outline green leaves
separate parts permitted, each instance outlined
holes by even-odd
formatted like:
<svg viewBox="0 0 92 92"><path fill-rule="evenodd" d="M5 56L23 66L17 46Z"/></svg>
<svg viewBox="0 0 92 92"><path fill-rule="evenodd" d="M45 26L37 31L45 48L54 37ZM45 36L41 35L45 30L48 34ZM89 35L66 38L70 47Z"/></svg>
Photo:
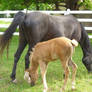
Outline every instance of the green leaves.
<svg viewBox="0 0 92 92"><path fill-rule="evenodd" d="M85 9L89 9L92 10L92 1L90 0L84 0L84 1L83 5Z"/></svg>
<svg viewBox="0 0 92 92"><path fill-rule="evenodd" d="M0 10L22 10L26 8L30 9L31 10L53 10L57 9L55 10L62 9L66 9L61 7L68 7L69 9L69 6L71 10L72 8L70 7L73 7L73 11L74 10L77 8L75 7L79 7L76 9L85 9L92 10L92 1L90 0L83 0L83 2L80 2L80 0L75 1L73 0L0 0ZM74 2L75 2L75 4L70 4ZM78 5L76 6L76 3Z"/></svg>

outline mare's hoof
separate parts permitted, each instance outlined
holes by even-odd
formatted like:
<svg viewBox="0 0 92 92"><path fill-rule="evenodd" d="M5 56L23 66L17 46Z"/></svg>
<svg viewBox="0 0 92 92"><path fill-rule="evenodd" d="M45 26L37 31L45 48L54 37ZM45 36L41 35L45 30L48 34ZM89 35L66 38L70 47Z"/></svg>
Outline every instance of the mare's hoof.
<svg viewBox="0 0 92 92"><path fill-rule="evenodd" d="M12 83L16 84L17 82L17 80L15 79L11 81L13 82Z"/></svg>
<svg viewBox="0 0 92 92"><path fill-rule="evenodd" d="M92 74L92 71L88 71L88 74Z"/></svg>

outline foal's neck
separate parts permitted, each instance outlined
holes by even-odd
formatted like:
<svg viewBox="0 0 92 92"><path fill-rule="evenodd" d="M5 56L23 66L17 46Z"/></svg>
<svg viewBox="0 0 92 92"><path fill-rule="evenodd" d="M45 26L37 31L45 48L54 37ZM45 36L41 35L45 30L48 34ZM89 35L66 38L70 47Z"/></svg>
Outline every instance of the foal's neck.
<svg viewBox="0 0 92 92"><path fill-rule="evenodd" d="M37 62L33 61L31 63L30 72L33 73L37 72L38 70L38 68L39 64Z"/></svg>

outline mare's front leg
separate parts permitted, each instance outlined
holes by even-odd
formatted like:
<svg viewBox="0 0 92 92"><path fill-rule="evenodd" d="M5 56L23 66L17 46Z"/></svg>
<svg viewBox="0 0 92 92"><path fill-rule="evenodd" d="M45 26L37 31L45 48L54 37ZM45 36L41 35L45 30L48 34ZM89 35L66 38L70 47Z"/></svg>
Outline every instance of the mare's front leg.
<svg viewBox="0 0 92 92"><path fill-rule="evenodd" d="M40 64L41 74L43 82L44 88L43 92L47 92L48 89L46 79L46 75L47 63L43 62L45 61L40 61L39 64Z"/></svg>
<svg viewBox="0 0 92 92"><path fill-rule="evenodd" d="M25 72L29 67L30 62L29 59L31 49L30 46L25 57Z"/></svg>
<svg viewBox="0 0 92 92"><path fill-rule="evenodd" d="M10 77L11 77L12 81L12 82L16 83L16 72L17 64L22 52L23 52L24 49L27 43L25 39L24 39L22 35L19 40L19 45L17 50L14 56L14 63L12 73Z"/></svg>

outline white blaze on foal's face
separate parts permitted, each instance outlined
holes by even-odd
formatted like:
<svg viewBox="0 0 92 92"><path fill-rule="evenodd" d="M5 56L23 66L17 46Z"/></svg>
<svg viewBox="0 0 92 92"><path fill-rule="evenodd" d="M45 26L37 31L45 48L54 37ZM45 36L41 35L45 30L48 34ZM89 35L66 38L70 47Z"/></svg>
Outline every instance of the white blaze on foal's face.
<svg viewBox="0 0 92 92"><path fill-rule="evenodd" d="M31 80L29 76L29 72L26 71L24 75L24 80L25 80L29 83L31 83Z"/></svg>

